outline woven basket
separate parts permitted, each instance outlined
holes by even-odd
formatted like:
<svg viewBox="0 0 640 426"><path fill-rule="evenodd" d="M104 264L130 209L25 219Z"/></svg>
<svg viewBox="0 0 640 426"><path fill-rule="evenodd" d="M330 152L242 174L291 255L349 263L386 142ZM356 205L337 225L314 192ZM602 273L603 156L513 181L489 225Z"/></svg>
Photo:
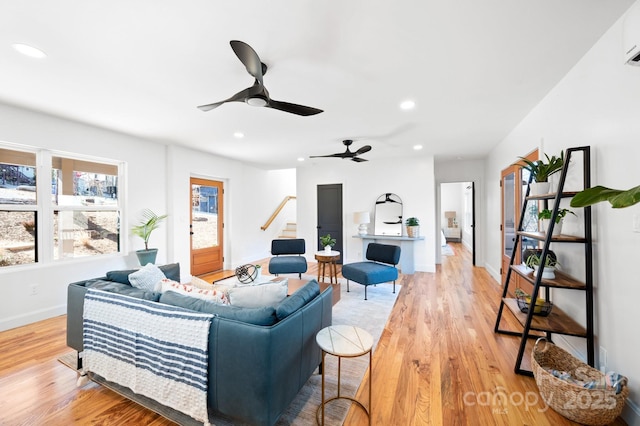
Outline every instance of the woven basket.
<svg viewBox="0 0 640 426"><path fill-rule="evenodd" d="M603 377L602 373L577 359L564 350L551 343L547 342L545 338L541 338L536 343L532 352L531 361L533 373L542 398L553 409L570 420L587 425L606 425L611 423L620 415L629 392L628 386L623 386L622 391L616 395L615 390L601 389L587 389L556 377L547 371L544 367L570 373L572 377L576 377L586 381L595 380Z"/></svg>

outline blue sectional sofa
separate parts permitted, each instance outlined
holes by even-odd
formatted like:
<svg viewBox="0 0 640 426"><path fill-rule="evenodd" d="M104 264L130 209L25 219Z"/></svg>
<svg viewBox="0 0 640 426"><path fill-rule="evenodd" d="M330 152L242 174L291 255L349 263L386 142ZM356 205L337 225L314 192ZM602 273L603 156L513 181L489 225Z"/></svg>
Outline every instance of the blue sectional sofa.
<svg viewBox="0 0 640 426"><path fill-rule="evenodd" d="M209 338L208 388L207 397L209 413L218 414L243 424L258 425L274 425L321 362L321 352L315 341L317 332L332 323L332 291L331 287L321 293L317 282L313 279L275 307L245 309L231 306L212 305L207 301L184 296L170 291L163 294L140 290L131 286L127 277L132 271L112 271L104 277L68 284L67 344L81 354L83 350L83 316L84 296L88 288L92 288L174 305L193 310L215 314L210 327ZM167 278L180 280L179 265L175 264L161 267ZM169 409L162 414L181 424L185 423L184 416ZM144 398L135 394L126 394L130 399L145 405Z"/></svg>

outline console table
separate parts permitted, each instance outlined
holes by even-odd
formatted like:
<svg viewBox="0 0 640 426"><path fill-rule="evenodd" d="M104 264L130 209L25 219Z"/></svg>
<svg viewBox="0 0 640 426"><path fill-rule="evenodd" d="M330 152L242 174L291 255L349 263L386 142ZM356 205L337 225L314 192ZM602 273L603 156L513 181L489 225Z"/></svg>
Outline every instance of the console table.
<svg viewBox="0 0 640 426"><path fill-rule="evenodd" d="M383 244L390 244L399 245L401 248L401 252L399 264L400 270L403 274L412 274L415 272L414 257L414 246L416 242L426 239L422 236L418 237L396 236L368 235L356 235L352 237L362 239L363 245L363 257L366 261L366 251L369 243L373 242Z"/></svg>

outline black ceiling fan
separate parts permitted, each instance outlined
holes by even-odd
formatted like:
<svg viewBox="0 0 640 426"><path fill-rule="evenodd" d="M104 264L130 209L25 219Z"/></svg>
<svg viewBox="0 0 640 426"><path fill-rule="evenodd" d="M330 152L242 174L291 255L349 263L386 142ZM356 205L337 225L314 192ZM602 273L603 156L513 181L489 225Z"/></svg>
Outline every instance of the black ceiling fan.
<svg viewBox="0 0 640 426"><path fill-rule="evenodd" d="M358 157L360 155L370 151L373 148L369 145L366 145L354 152L350 151L349 146L353 144L353 140L348 139L342 141L346 148L345 152L327 155L317 156L310 156L310 158L317 158L330 157L346 159L347 158L353 161L358 162L363 162L368 160Z"/></svg>
<svg viewBox="0 0 640 426"><path fill-rule="evenodd" d="M323 110L311 107L279 101L270 98L269 93L263 83L263 77L267 71L267 65L262 62L254 49L244 42L233 39L230 43L232 48L236 55L245 66L249 74L255 78L254 85L239 92L227 99L219 102L198 106L201 111L209 111L227 102L244 102L252 106L265 107L271 108L303 116L308 116L317 114L323 112Z"/></svg>

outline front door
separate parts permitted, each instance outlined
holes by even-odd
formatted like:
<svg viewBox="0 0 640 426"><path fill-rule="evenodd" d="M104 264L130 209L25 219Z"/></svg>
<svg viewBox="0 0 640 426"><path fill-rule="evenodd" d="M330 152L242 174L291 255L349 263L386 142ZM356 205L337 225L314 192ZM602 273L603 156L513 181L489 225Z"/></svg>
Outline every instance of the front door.
<svg viewBox="0 0 640 426"><path fill-rule="evenodd" d="M223 182L195 178L191 178L191 215L190 219L191 241L191 274L196 276L221 270L223 269Z"/></svg>
<svg viewBox="0 0 640 426"><path fill-rule="evenodd" d="M513 251L522 208L529 178L528 171L516 163L503 170L501 174L502 200L502 219L501 223L502 237L501 271L502 283L505 283L511 256ZM526 213L523 223L523 230L531 231L537 229L537 213L533 211ZM512 272L510 281L517 285L510 288L521 287L526 293L531 293L532 287L529 283ZM521 238L513 264L520 264L523 260L521 255L523 250L534 243L525 238ZM533 161L538 160L538 151L536 150L525 157Z"/></svg>
<svg viewBox="0 0 640 426"><path fill-rule="evenodd" d="M332 249L340 252L340 258L337 263L342 264L343 258L343 236L342 219L343 215L342 210L342 184L330 184L328 185L318 185L317 190L317 241L316 245L318 250L323 250L320 241L320 237L329 234L336 240L336 244Z"/></svg>

